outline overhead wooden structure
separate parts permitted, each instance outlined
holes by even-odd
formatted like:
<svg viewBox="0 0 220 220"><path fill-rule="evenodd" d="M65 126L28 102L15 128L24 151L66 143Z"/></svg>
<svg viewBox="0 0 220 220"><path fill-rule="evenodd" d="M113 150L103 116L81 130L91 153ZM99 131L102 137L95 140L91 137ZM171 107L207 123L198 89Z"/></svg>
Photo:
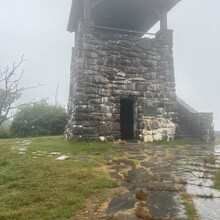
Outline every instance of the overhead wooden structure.
<svg viewBox="0 0 220 220"><path fill-rule="evenodd" d="M79 19L83 18L86 19L90 19L94 20L94 24L98 26L102 26L116 28L131 30L136 31L146 32L159 21L161 21L161 29L167 29L167 13L181 0L72 0L72 5L67 29L69 32L73 32L77 31L78 23Z"/></svg>

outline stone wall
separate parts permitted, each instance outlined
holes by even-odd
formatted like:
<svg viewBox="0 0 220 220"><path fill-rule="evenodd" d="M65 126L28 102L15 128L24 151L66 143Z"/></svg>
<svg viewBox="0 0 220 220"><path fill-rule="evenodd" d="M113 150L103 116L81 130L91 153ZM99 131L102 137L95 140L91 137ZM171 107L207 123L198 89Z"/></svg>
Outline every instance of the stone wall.
<svg viewBox="0 0 220 220"><path fill-rule="evenodd" d="M70 89L69 104L68 108L70 117L65 133L68 139L73 140L115 140L121 138L120 123L120 99L125 98L132 99L134 104L134 134L136 139L144 141L163 139L172 139L175 131L175 125L178 121L177 114L177 105L175 91L175 84L172 47L173 46L172 31L170 30L160 32L152 39L126 33L118 33L94 28L92 21L80 20L79 29L76 35L75 47L73 50L70 81Z"/></svg>
<svg viewBox="0 0 220 220"><path fill-rule="evenodd" d="M215 141L215 136L213 120L213 113L197 113L192 116L192 119L193 125L192 125L195 130L197 130L197 134L200 140L203 141L207 142L211 141Z"/></svg>
<svg viewBox="0 0 220 220"><path fill-rule="evenodd" d="M144 142L149 142L161 140L173 141L174 140L175 132L176 125L170 120L162 117L163 116L159 117L144 117L145 126L143 132L144 138Z"/></svg>
<svg viewBox="0 0 220 220"><path fill-rule="evenodd" d="M216 141L220 141L220 131L215 131L215 139Z"/></svg>
<svg viewBox="0 0 220 220"><path fill-rule="evenodd" d="M200 113L196 111L185 103L184 101L179 98L177 99L178 103L178 106L177 104L179 117L180 133L180 137L181 135L183 139L189 139L195 138L200 141L209 142L215 141L215 134L213 120L213 113ZM182 126L183 127L188 130L183 132L181 132L181 130Z"/></svg>

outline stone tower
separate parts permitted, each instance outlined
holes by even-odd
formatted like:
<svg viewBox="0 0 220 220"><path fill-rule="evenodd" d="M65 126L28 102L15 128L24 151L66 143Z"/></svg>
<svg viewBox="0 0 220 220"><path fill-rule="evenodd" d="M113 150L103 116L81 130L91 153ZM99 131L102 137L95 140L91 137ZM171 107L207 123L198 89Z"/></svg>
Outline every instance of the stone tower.
<svg viewBox="0 0 220 220"><path fill-rule="evenodd" d="M65 134L69 140L106 140L110 141L120 139L135 139L146 142L156 140L172 140L176 137L181 137L181 129L187 126L193 131L194 125L187 125L186 120L190 122L197 113L193 113L176 97L173 58L173 31L167 28L167 14L180 0L73 0L68 27L68 31L75 32L75 47L73 48L70 80L69 103L68 109L70 117ZM197 129L194 133L190 132L193 137L211 141L213 129L211 112L195 118L195 126L200 126L202 130L199 134ZM155 34L145 34L154 25L160 20L160 30ZM201 120L204 125L201 127Z"/></svg>

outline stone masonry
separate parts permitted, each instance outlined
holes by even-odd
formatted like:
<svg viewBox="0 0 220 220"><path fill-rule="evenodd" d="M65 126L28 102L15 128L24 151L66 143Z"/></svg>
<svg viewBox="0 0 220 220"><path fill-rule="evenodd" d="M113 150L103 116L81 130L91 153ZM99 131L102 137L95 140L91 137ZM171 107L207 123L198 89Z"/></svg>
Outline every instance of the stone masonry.
<svg viewBox="0 0 220 220"><path fill-rule="evenodd" d="M96 28L91 20L85 20L81 19L79 23L78 33L76 31L75 47L73 48L71 69L70 86L70 93L68 110L70 117L65 133L68 140L116 140L121 138L122 127L120 119L122 113L120 108L121 100L131 100L133 107L133 137L138 140L142 141L165 140L173 140L175 133L178 133L178 118L173 61L173 34L172 30L159 31L153 38L144 37L130 33L109 31L101 28Z"/></svg>

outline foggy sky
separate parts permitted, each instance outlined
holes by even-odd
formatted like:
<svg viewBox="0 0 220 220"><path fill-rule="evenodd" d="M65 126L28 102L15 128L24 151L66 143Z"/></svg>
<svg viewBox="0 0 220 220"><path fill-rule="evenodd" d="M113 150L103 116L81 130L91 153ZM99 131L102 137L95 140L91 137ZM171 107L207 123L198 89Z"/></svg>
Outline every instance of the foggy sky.
<svg viewBox="0 0 220 220"><path fill-rule="evenodd" d="M34 98L39 99L48 97L50 103L54 103L54 95L56 91L57 84L59 84L58 99L59 103L66 106L68 99L69 75L71 52L71 48L73 45L73 34L66 31L67 23L71 5L71 0L0 0L0 66L10 65L15 61L19 61L23 53L28 60L23 64L24 74L21 85L29 86L34 85L38 82L44 83L46 85L37 89L26 92L22 98L22 101L29 100ZM220 70L220 27L219 23L220 19L220 0L183 0L168 14L168 24L169 28L174 29L174 59L177 95L183 99L194 108L200 112L214 112L215 129L220 130L220 100L219 96Z"/></svg>

